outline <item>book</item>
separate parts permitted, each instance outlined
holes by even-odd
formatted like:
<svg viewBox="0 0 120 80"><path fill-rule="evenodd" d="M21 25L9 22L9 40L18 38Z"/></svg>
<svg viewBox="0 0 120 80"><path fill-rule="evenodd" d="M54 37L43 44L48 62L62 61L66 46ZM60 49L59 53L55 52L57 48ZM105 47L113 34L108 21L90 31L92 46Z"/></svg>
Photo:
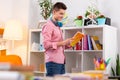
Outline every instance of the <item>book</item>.
<svg viewBox="0 0 120 80"><path fill-rule="evenodd" d="M82 50L82 41L81 39L79 43L80 47L80 50Z"/></svg>
<svg viewBox="0 0 120 80"><path fill-rule="evenodd" d="M98 50L98 49L92 36L91 39L93 47L94 50Z"/></svg>
<svg viewBox="0 0 120 80"><path fill-rule="evenodd" d="M0 71L0 80L25 80L25 79L24 75L23 75L18 72L12 71L14 72L6 71Z"/></svg>
<svg viewBox="0 0 120 80"><path fill-rule="evenodd" d="M22 66L12 65L8 63L6 63L0 62L0 71L33 71L34 69L34 67L32 66Z"/></svg>
<svg viewBox="0 0 120 80"><path fill-rule="evenodd" d="M88 50L93 50L92 43L90 36L91 35L87 35L88 43Z"/></svg>
<svg viewBox="0 0 120 80"><path fill-rule="evenodd" d="M73 38L72 43L71 41L70 46L72 46L72 47L76 45L76 43L78 43L84 36L84 34L78 31L72 38Z"/></svg>
<svg viewBox="0 0 120 80"><path fill-rule="evenodd" d="M80 43L78 43L80 42L76 43L76 50L80 50Z"/></svg>
<svg viewBox="0 0 120 80"><path fill-rule="evenodd" d="M29 80L31 79L32 76L33 78L33 73L34 67L32 66L22 66L12 65L8 63L0 63L0 71L3 72L7 72L4 74L6 74L10 75L8 74L13 75L13 78L15 79L12 79L12 78L8 76L6 79L4 75L4 77L0 76L0 80ZM17 76L15 75L23 75L25 79L18 79ZM15 71L17 73L14 73ZM13 72L13 73L12 73L12 72ZM17 79L16 79L16 78L17 78Z"/></svg>
<svg viewBox="0 0 120 80"><path fill-rule="evenodd" d="M85 35L83 39L83 50L88 50L88 42L87 35Z"/></svg>
<svg viewBox="0 0 120 80"><path fill-rule="evenodd" d="M98 36L92 36L93 40L94 40L97 47L97 50L102 50L102 47L99 41L99 40Z"/></svg>

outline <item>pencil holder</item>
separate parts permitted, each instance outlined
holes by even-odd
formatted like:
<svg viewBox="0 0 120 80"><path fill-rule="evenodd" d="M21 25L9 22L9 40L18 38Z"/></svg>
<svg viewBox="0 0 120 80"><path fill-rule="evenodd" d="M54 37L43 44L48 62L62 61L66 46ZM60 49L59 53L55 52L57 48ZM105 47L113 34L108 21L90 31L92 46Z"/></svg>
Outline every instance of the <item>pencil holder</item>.
<svg viewBox="0 0 120 80"><path fill-rule="evenodd" d="M106 61L105 60L101 58L96 58L98 59L94 58L94 62L95 70L105 70L108 64L109 64L110 58Z"/></svg>

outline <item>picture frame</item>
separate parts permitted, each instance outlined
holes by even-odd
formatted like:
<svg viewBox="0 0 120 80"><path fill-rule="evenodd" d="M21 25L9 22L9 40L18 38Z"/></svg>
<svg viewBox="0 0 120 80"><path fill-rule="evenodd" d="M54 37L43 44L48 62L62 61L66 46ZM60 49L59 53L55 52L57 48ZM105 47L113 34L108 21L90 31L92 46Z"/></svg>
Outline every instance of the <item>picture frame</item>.
<svg viewBox="0 0 120 80"><path fill-rule="evenodd" d="M48 21L46 20L40 20L38 23L38 24L37 28L40 29L42 29L42 26Z"/></svg>

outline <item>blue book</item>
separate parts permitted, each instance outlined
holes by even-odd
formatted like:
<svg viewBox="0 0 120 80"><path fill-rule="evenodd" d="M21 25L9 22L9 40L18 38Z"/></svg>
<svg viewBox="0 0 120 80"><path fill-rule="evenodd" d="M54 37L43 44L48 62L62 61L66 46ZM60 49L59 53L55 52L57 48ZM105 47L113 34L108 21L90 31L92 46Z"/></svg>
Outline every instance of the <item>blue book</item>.
<svg viewBox="0 0 120 80"><path fill-rule="evenodd" d="M88 48L89 50L93 50L92 45L92 43L90 35L87 35L88 43Z"/></svg>

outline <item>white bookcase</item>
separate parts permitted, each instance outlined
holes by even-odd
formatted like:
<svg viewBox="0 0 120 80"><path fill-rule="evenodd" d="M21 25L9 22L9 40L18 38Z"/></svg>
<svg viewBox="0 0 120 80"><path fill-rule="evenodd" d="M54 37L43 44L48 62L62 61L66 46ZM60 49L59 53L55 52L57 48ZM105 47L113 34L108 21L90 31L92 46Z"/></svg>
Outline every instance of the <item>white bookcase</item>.
<svg viewBox="0 0 120 80"><path fill-rule="evenodd" d="M90 25L92 26L75 27L62 27L64 39L70 38L71 37L78 31L85 33L83 34L95 35L99 37L99 42L103 44L103 50L70 50L68 49L63 52L65 52L66 60L66 73L72 73L70 72L80 71L93 70L94 68L93 59L95 56L104 58L105 60L109 58L111 58L111 62L114 60L117 53L117 29L115 27L104 25L99 26L97 25ZM39 67L40 69L40 64L45 64L44 51L34 50L31 49L33 41L34 42L35 42L39 44L42 42L41 31L41 29L30 29L29 34L29 51L28 56L29 56L28 60L28 64L31 65L35 66L35 73L41 74L45 74L47 72L40 72ZM110 63L107 69L107 72L111 71L110 70L110 65L112 64Z"/></svg>

